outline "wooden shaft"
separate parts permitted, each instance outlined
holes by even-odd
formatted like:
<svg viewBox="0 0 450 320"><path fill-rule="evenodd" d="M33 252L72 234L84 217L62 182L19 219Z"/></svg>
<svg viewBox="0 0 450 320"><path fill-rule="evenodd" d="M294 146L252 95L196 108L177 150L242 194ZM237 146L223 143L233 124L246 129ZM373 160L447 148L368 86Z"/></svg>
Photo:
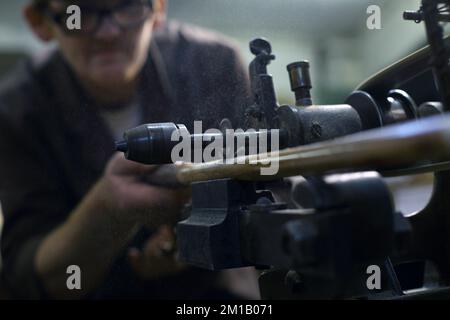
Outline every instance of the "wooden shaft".
<svg viewBox="0 0 450 320"><path fill-rule="evenodd" d="M254 155L232 159L229 164L219 161L200 164L182 164L178 167L177 178L180 183L187 184L195 182L227 178L246 180L270 180L275 178L299 175L322 174L338 171L389 170L419 164L423 161L450 161L450 116L438 116L430 118L372 130L325 142L283 150L276 154L268 154ZM263 161L279 161L279 172L275 175L261 175L261 168L269 167L261 163Z"/></svg>

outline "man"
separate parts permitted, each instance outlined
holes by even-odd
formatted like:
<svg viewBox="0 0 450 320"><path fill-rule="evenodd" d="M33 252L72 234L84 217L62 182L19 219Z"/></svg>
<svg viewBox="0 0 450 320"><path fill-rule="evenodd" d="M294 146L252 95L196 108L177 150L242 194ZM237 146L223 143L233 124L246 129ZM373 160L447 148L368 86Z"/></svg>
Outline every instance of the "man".
<svg viewBox="0 0 450 320"><path fill-rule="evenodd" d="M191 130L194 120L202 120L204 128L217 127L220 119L227 117L236 121L245 103L246 89L245 72L235 51L226 39L210 32L165 21L166 0L83 0L67 2L63 0L34 0L24 8L24 15L35 36L44 41L55 41L58 49L43 57L37 57L18 68L2 85L0 93L0 197L5 217L2 245L5 279L15 297L28 298L216 298L234 297L227 291L218 289L223 281L217 274L184 266L176 262L172 254L174 243L173 228L188 197L186 190L162 188L141 182L158 168L129 162L114 152L114 141L127 129L142 123L159 122L185 123ZM82 30L69 30L66 24L68 5L76 3L81 9ZM69 290L67 268L74 265L81 269L81 290Z"/></svg>

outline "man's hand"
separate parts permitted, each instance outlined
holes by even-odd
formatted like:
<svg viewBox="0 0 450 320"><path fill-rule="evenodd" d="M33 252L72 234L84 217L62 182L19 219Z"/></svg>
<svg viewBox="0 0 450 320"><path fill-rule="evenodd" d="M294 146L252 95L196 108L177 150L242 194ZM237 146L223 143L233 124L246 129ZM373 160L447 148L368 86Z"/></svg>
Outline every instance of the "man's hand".
<svg viewBox="0 0 450 320"><path fill-rule="evenodd" d="M103 183L104 189L103 196L108 206L118 213L120 219L136 219L148 226L155 227L165 224L172 224L178 221L183 207L190 197L190 190L187 188L179 188L175 189L156 186L145 182L154 174L158 173L158 166L145 165L126 160L122 154L118 153L113 157L108 164L103 177ZM159 176L158 179L172 181L176 179L171 176L163 177ZM167 175L174 175L174 173L167 169Z"/></svg>
<svg viewBox="0 0 450 320"><path fill-rule="evenodd" d="M176 260L175 249L175 239L171 227L167 226L161 226L158 230L147 242L142 250L135 248L128 249L128 258L131 265L136 274L143 279L148 280L156 279L160 277L172 275L178 273L187 267Z"/></svg>
<svg viewBox="0 0 450 320"><path fill-rule="evenodd" d="M123 155L116 153L109 162L104 174L72 212L67 220L44 239L37 252L35 261L37 273L41 278L45 287L50 295L57 298L81 297L95 289L104 279L114 260L128 244L140 226L145 225L155 228L165 225L172 225L179 220L183 206L190 196L188 189L172 189L153 186L144 181L158 170L158 167L138 164L124 159ZM143 253L132 251L130 261L141 276L158 276L163 271L169 273L177 269L172 259L157 259L158 252L168 240L166 231L161 231L147 245ZM83 289L76 291L68 290L66 284L67 277L66 268L74 263L83 270ZM152 270L153 274L145 274ZM164 177L157 178L164 181ZM146 267L152 265L150 269Z"/></svg>

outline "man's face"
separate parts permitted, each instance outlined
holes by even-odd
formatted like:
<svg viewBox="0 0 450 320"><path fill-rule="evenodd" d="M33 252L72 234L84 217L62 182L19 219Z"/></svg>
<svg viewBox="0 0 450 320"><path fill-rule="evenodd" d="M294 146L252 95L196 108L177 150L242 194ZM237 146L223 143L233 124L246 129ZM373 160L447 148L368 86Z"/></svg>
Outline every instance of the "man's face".
<svg viewBox="0 0 450 320"><path fill-rule="evenodd" d="M56 23L52 23L53 37L57 42L65 58L82 80L96 86L119 85L135 80L146 60L151 37L155 22L154 9L148 11L143 19L138 17L138 23L126 28L120 26L116 21L113 14L103 15L95 31L88 34L72 34ZM112 9L117 8L130 2L129 0L83 0L75 2L81 7L81 25L83 29L83 18L87 24L92 13L99 9ZM61 12L65 13L68 5L57 0L51 0L49 8L52 12ZM83 17L83 7L88 9ZM133 19L134 15L130 15L129 22ZM140 0L136 0L139 4Z"/></svg>

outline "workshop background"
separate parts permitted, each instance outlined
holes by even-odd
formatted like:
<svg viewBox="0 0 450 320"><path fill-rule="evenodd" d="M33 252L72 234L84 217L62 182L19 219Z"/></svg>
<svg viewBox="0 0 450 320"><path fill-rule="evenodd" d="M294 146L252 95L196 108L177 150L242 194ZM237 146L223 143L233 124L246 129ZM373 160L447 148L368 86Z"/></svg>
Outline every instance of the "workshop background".
<svg viewBox="0 0 450 320"><path fill-rule="evenodd" d="M273 75L279 100L283 103L294 103L293 95L290 91L286 65L292 62L305 59L310 61L312 79L314 87L313 98L315 103L342 103L347 95L363 80L379 70L426 44L424 25L402 20L402 13L406 10L417 10L420 4L420 0L240 0L169 0L169 17L217 30L235 39L238 43L247 62L252 58L248 49L248 42L253 38L263 36L270 40L277 60L271 64L269 70ZM1 0L0 5L0 77L18 60L43 49L43 45L34 39L21 18L21 8L27 0ZM399 210L410 213L424 206L431 193L431 178L430 175L390 180ZM369 30L366 25L368 15L366 11L369 5L378 5L381 9L381 30Z"/></svg>

